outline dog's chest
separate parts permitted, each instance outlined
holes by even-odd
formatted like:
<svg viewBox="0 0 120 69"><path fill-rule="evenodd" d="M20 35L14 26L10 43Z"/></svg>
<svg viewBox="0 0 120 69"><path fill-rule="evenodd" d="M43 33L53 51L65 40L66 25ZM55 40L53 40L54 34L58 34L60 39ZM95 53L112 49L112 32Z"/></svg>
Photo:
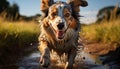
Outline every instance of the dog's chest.
<svg viewBox="0 0 120 69"><path fill-rule="evenodd" d="M61 53L61 54L69 51L70 49L70 47L71 49L73 45L71 44L73 43L69 43L69 40L65 41L65 40L61 41L57 41L55 44L51 44L50 48L57 52Z"/></svg>
<svg viewBox="0 0 120 69"><path fill-rule="evenodd" d="M64 41L58 41L57 43L56 41L55 48L57 49L61 49L59 50L66 48L67 47L66 43L68 42Z"/></svg>

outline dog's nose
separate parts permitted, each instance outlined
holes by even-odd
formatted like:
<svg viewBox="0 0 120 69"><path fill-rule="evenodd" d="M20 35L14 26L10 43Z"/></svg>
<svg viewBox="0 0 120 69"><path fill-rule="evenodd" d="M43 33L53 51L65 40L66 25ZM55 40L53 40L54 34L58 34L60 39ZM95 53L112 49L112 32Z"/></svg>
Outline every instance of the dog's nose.
<svg viewBox="0 0 120 69"><path fill-rule="evenodd" d="M64 23L59 23L57 26L59 30L62 30L64 26Z"/></svg>

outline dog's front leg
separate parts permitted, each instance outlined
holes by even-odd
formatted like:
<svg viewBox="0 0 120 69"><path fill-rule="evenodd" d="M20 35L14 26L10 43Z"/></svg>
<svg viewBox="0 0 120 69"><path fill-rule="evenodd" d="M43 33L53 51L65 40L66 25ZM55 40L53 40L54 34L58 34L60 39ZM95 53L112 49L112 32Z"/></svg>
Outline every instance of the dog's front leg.
<svg viewBox="0 0 120 69"><path fill-rule="evenodd" d="M74 61L76 54L76 50L75 49L71 50L68 54L68 61L65 67L65 69L72 69L73 67Z"/></svg>
<svg viewBox="0 0 120 69"><path fill-rule="evenodd" d="M41 41L39 48L40 52L42 53L41 56L40 60L41 66L47 68L50 64L50 51L47 45L47 42L45 41Z"/></svg>

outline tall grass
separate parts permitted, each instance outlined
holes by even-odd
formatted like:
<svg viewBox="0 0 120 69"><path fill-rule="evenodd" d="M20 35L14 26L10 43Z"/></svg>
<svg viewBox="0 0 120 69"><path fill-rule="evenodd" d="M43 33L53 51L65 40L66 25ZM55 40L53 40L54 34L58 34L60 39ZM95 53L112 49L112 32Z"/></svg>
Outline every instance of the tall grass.
<svg viewBox="0 0 120 69"><path fill-rule="evenodd" d="M0 48L5 47L9 48L12 47L16 47L14 48L18 47L22 47L27 46L35 42L37 42L39 33L39 28L38 24L36 24L32 22L27 22L29 23L25 22L20 21L22 22L9 22L1 20L0 21Z"/></svg>
<svg viewBox="0 0 120 69"><path fill-rule="evenodd" d="M119 6L120 5L116 4L116 7L112 10L110 15L110 19L108 21L106 18L101 21L101 23L97 23L89 25L90 26L85 26L83 27L81 35L84 35L84 37L91 41L101 42L106 43L120 45L120 16L116 14Z"/></svg>
<svg viewBox="0 0 120 69"><path fill-rule="evenodd" d="M101 42L106 43L113 43L111 44L115 43L120 44L120 20L118 19L114 19L116 20L108 21L104 21L103 23L99 24L95 23L97 24L93 24L88 26L84 26L82 29L81 35L84 35L84 37L91 41Z"/></svg>

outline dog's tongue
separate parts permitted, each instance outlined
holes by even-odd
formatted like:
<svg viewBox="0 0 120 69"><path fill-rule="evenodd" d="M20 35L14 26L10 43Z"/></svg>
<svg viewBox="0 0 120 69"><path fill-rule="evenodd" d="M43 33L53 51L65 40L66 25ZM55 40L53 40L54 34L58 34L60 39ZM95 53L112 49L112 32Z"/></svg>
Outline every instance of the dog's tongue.
<svg viewBox="0 0 120 69"><path fill-rule="evenodd" d="M58 31L58 36L63 36L64 32L65 31Z"/></svg>

